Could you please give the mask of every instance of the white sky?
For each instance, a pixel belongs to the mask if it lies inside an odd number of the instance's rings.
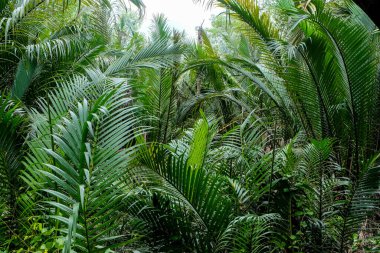
[[[175,28],[179,30],[184,30],[189,37],[193,38],[196,36],[196,32],[195,27],[201,25],[204,20],[203,27],[209,27],[211,23],[210,20],[212,14],[216,15],[221,11],[215,8],[208,10],[201,4],[194,4],[192,0],[144,0],[144,4],[146,5],[145,13],[145,17],[142,26],[141,30],[145,33],[148,31],[151,24],[151,21],[154,15],[162,13],[167,17],[170,25]]]

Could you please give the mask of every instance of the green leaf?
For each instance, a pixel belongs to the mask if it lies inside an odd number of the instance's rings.
[[[34,79],[39,72],[39,68],[37,63],[35,61],[31,61],[27,59],[22,59],[18,64],[15,78],[14,83],[12,87],[12,96],[16,98],[21,99],[23,98]]]

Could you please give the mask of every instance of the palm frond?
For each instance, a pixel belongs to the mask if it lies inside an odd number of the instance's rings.
[[[67,241],[66,249],[74,249],[85,252],[93,251],[100,247],[107,247],[107,242],[120,240],[120,235],[111,235],[110,233],[117,225],[116,221],[121,217],[118,211],[124,194],[122,190],[126,183],[119,179],[124,174],[129,158],[132,154],[127,147],[128,143],[134,139],[136,132],[132,126],[138,123],[133,116],[135,108],[127,106],[130,100],[126,95],[129,87],[123,85],[114,87],[112,82],[91,104],[85,99],[75,107],[69,108],[65,116],[61,116],[57,126],[58,130],[53,134],[54,144],[53,148],[48,148],[36,150],[34,157],[29,158],[30,163],[28,167],[29,175],[24,176],[36,185],[42,180],[48,182],[39,189],[52,197],[47,203],[54,209],[60,210],[55,213],[47,213],[64,225],[62,231],[67,234],[67,240],[71,242],[71,247]],[[59,112],[59,106],[51,111]],[[77,224],[73,224],[76,219]],[[57,105],[52,104],[53,108]],[[71,91],[65,93],[70,94]]]
[[[0,125],[2,130],[0,132],[0,182],[1,188],[0,193],[0,197],[2,204],[1,208],[0,229],[1,238],[0,243],[1,247],[8,245],[14,245],[13,239],[18,240],[17,235],[20,228],[21,220],[20,213],[22,212],[22,208],[18,204],[18,198],[21,193],[20,189],[23,185],[19,177],[23,168],[21,163],[24,153],[24,140],[22,133],[25,122],[24,115],[25,112],[21,109],[20,104],[15,102],[9,97],[2,94],[0,97]]]
[[[150,170],[150,182],[162,182],[149,187],[153,190],[170,198],[174,207],[181,209],[181,215],[186,215],[183,219],[185,222],[190,217],[199,232],[190,234],[191,238],[186,239],[191,241],[193,245],[191,247],[202,249],[210,249],[215,242],[217,236],[227,225],[230,219],[231,205],[230,200],[221,194],[220,189],[225,182],[219,177],[211,174],[202,168],[195,169],[189,164],[187,159],[182,155],[165,154],[165,150],[157,148],[147,149],[141,154],[146,168]],[[184,225],[182,229],[187,229]]]
[[[230,223],[219,239],[218,244],[216,247],[216,252],[225,252],[226,250],[229,252],[266,252],[274,250],[276,247],[276,237],[281,237],[274,231],[273,226],[277,226],[281,221],[280,217],[271,213],[267,215],[260,216],[252,215],[246,215],[241,217],[237,217],[233,220]]]
[[[130,52],[125,54],[125,55],[111,64],[106,71],[105,74],[110,75],[121,72],[121,71],[134,70],[141,68],[149,68],[158,69],[162,67],[168,67],[172,65],[174,57],[179,55],[183,49],[178,46],[173,46],[167,45],[167,40],[160,40],[154,42],[150,45],[140,51],[135,55]]]
[[[29,87],[33,81],[39,73],[41,68],[35,61],[33,61],[26,59],[24,59],[19,62],[13,86],[12,87],[12,94],[15,98],[22,99],[26,93]]]

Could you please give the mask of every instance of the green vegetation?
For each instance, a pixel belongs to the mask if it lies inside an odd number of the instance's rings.
[[[232,0],[194,1],[205,6],[217,5],[227,10],[226,14],[214,18],[213,27],[205,31],[200,29],[196,42],[189,42],[184,34],[169,27],[164,16],[155,16],[149,37],[138,33],[140,19],[144,12],[144,4],[139,0],[116,2],[105,0],[3,0],[0,4],[0,78],[0,252],[7,252],[268,252],[380,252],[380,148],[379,91],[380,43],[379,30],[367,15],[351,1],[302,0],[275,0],[258,3],[254,0]]]

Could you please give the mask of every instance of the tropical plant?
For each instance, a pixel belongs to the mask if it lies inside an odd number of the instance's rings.
[[[149,37],[136,31],[144,14],[144,4],[139,0],[131,0],[132,7],[122,1],[48,1],[9,0],[0,3],[0,76],[0,252],[304,252],[377,252],[380,230],[379,210],[380,176],[379,151],[379,29],[364,12],[351,1],[301,0],[280,0],[264,2],[253,0],[195,0],[209,7],[216,5],[225,9],[225,14],[215,18],[214,25],[222,30],[199,28],[196,42],[186,40],[186,34],[171,28],[167,19],[160,14],[153,18]]]

